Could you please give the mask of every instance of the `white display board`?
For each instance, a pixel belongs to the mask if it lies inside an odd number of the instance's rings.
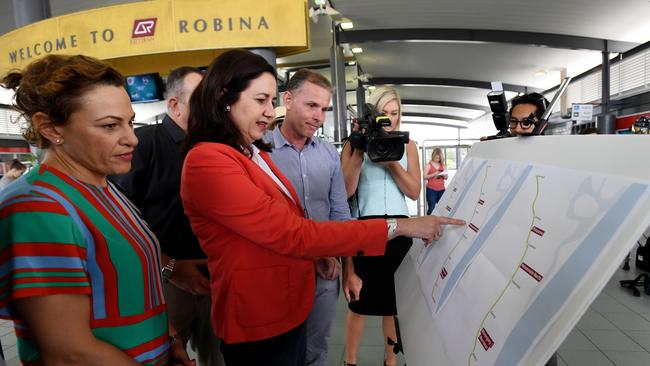
[[[493,140],[475,144],[460,170],[449,184],[433,214],[463,218],[468,224],[460,227],[447,227],[441,240],[427,247],[417,240],[396,273],[396,289],[401,336],[408,365],[489,366],[544,365],[602,289],[640,236],[650,224],[650,167],[645,166],[643,157],[650,156],[650,137],[640,136],[547,136]]]

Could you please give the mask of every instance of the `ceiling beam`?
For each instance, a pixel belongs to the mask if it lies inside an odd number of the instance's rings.
[[[638,43],[569,35],[549,33],[513,31],[474,29],[403,28],[405,29],[377,29],[340,31],[337,39],[339,43],[389,42],[402,41],[433,41],[483,42],[541,46],[564,49],[578,49],[598,51],[616,52],[620,53],[625,52],[639,45]]]
[[[411,85],[450,86],[491,90],[491,82],[486,81],[441,78],[428,78],[396,77],[376,77],[374,78],[369,78],[366,84],[371,85],[384,85],[389,84],[396,85],[413,84]],[[519,93],[524,93],[539,92],[543,91],[542,89],[512,84],[503,83],[504,90]]]
[[[434,118],[454,120],[462,121],[467,122],[474,120],[473,118],[464,117],[455,115],[447,114],[426,113],[414,112],[402,112],[402,117],[419,117]]]
[[[408,99],[402,99],[401,102],[402,105],[415,105],[426,106],[447,107],[464,109],[473,110],[479,110],[487,112],[491,111],[489,107],[481,105],[457,102],[445,101],[422,100]]]
[[[468,127],[467,126],[463,126],[452,123],[436,122],[432,122],[412,121],[403,121],[400,123],[404,124],[425,125],[430,126],[434,126],[451,127],[456,128],[467,129]]]

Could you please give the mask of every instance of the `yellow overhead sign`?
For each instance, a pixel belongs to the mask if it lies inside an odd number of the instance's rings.
[[[119,5],[80,12],[48,19],[14,30],[0,37],[0,76],[12,69],[21,69],[32,61],[49,54],[84,54],[111,62],[126,74],[157,71],[165,74],[172,68],[183,65],[199,66],[208,64],[217,55],[225,49],[238,48],[274,48],[279,57],[306,51],[309,47],[307,4],[305,0],[154,0]]]

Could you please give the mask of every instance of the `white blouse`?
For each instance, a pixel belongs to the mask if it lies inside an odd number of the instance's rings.
[[[252,160],[261,167],[264,172],[271,178],[292,201],[296,204],[294,199],[285,185],[281,181],[274,173],[264,159],[259,154],[260,150],[255,145],[251,145],[252,151],[253,152],[252,156]]]

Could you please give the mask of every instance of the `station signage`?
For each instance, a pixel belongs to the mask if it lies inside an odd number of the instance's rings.
[[[114,61],[119,65],[136,65],[144,62],[148,68],[162,67],[176,59],[183,65],[192,60],[195,67],[206,63],[220,50],[235,48],[274,48],[279,57],[306,51],[309,47],[307,4],[305,0],[240,0],[236,1],[218,0],[155,0],[124,4],[69,14],[44,20],[12,31],[0,37],[0,75],[12,69],[21,69],[32,61],[49,54],[83,54],[105,60]]]

